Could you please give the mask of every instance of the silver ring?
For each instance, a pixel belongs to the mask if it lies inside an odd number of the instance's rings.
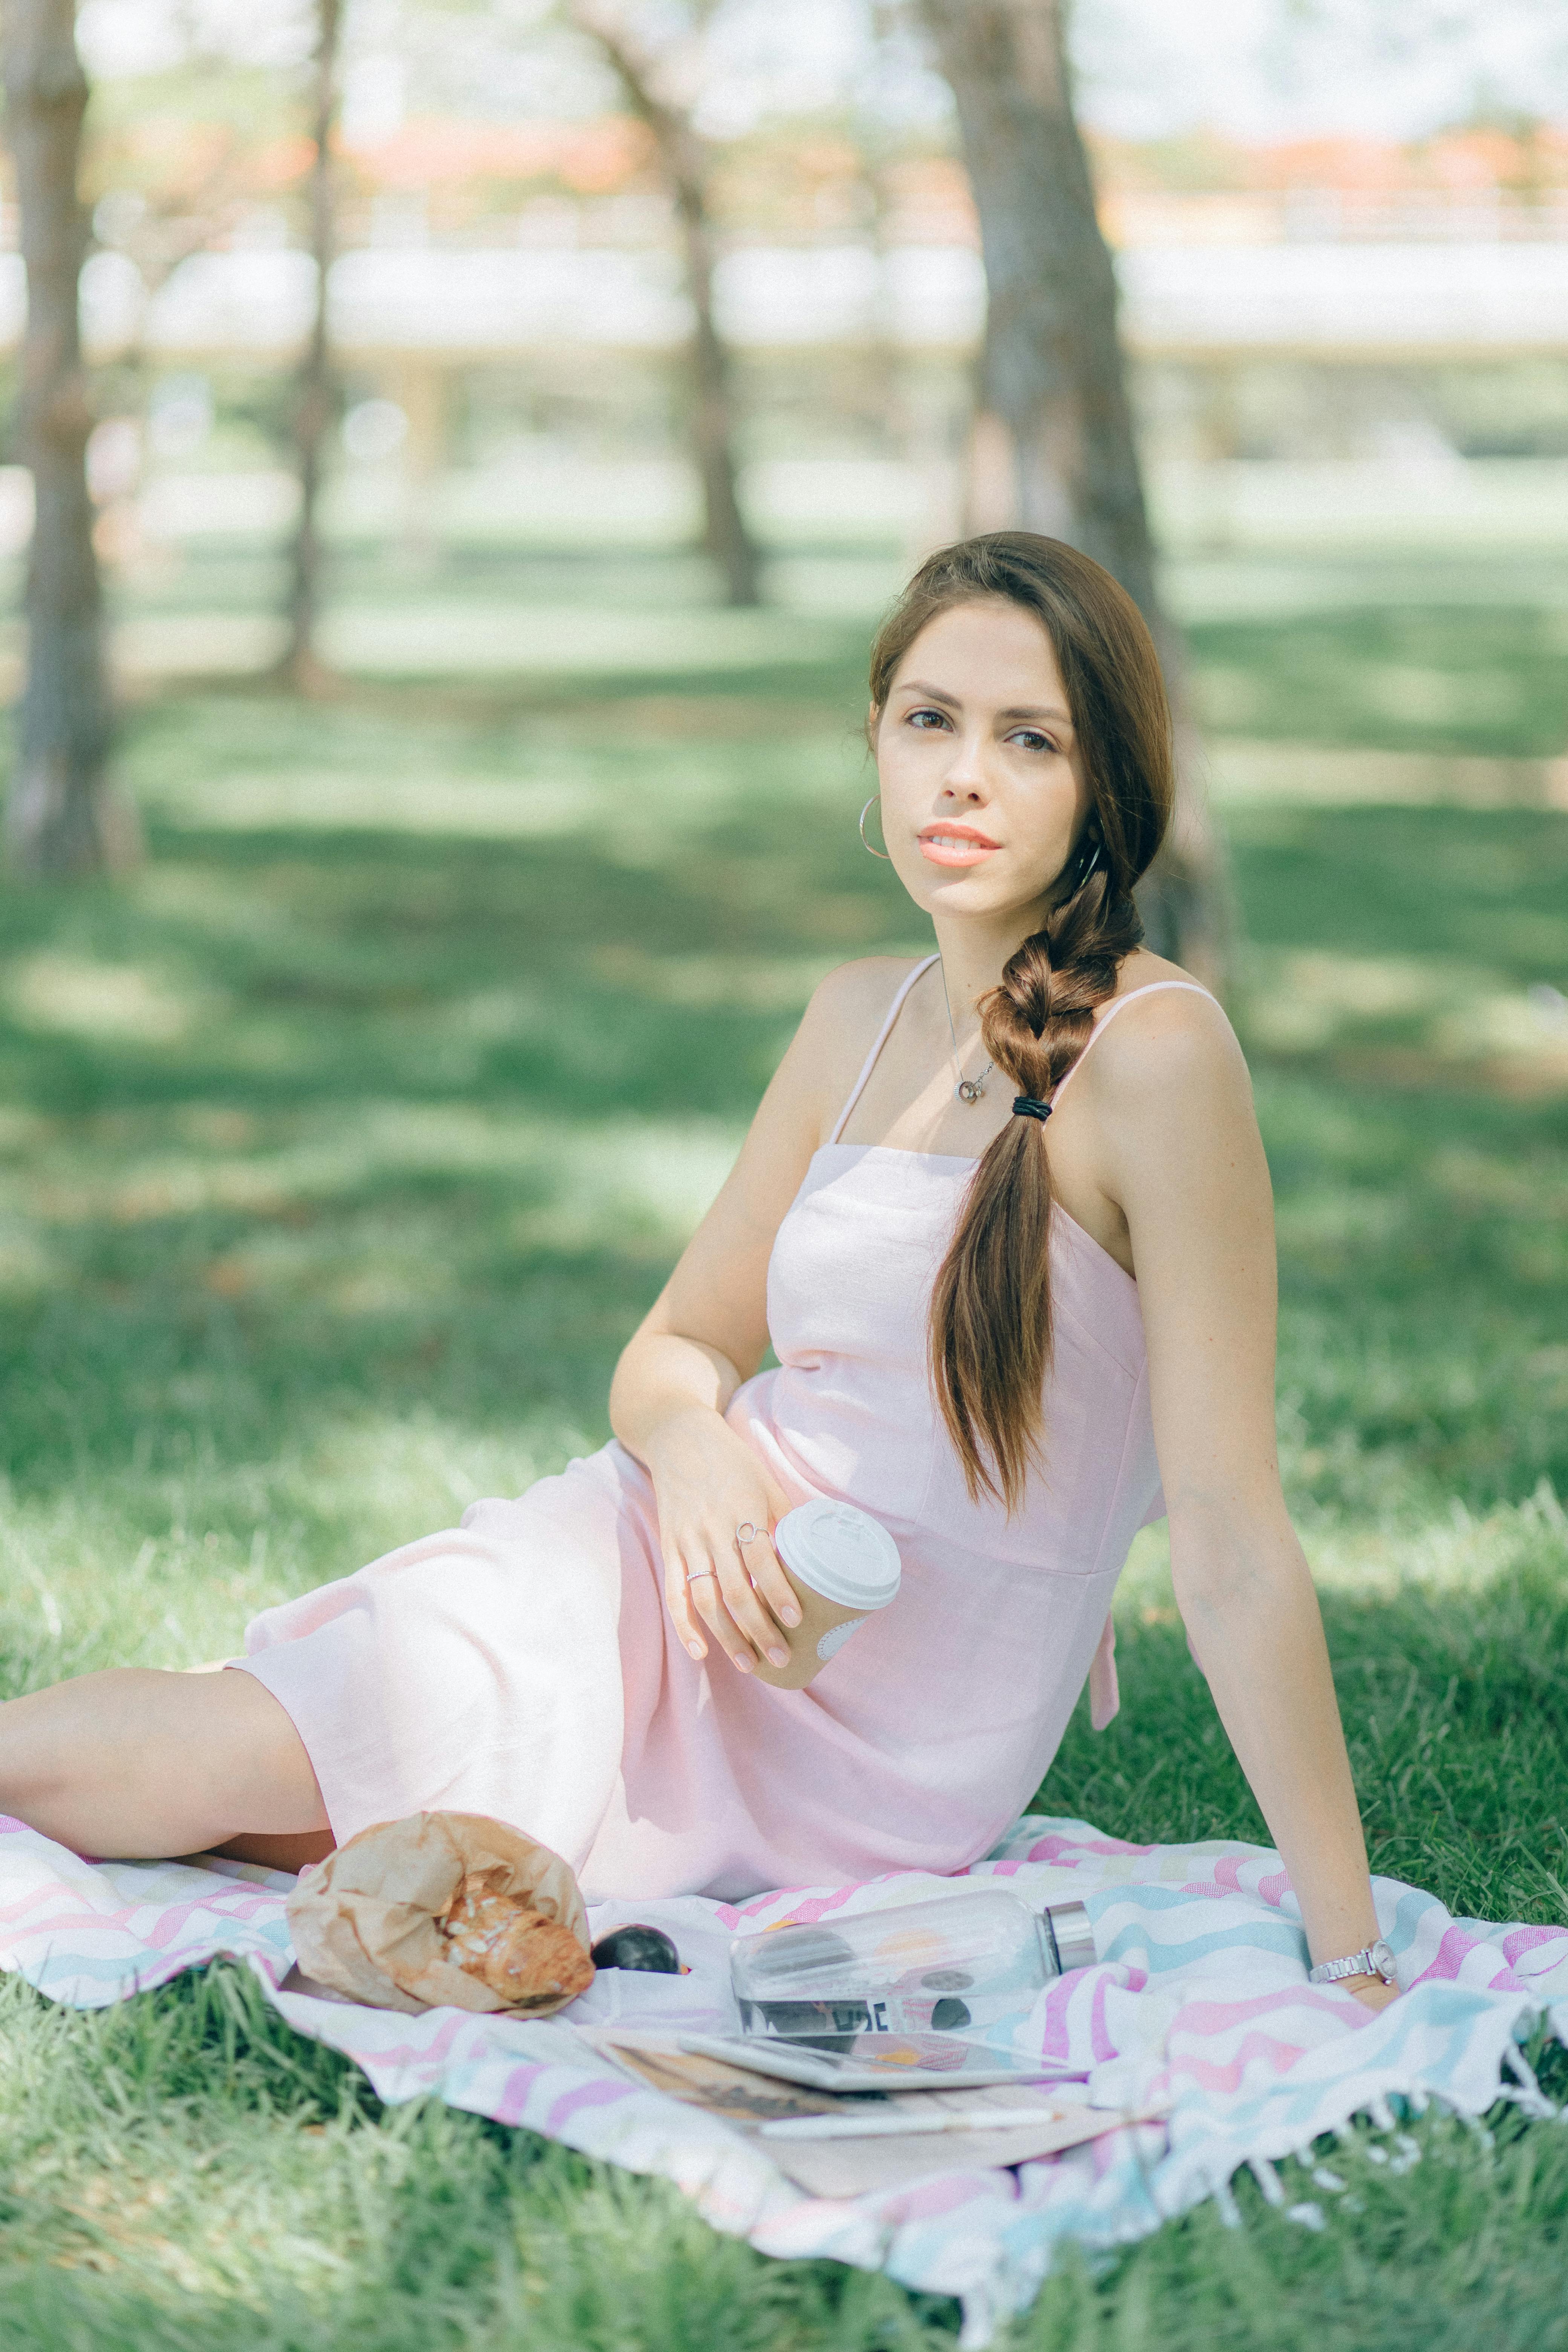
[[[685,1581],[689,1587],[695,1580],[700,1580],[705,1578],[717,1578],[718,1571],[713,1570],[687,1572]]]
[[[735,1530],[734,1540],[738,1546],[742,1548],[751,1541],[756,1539],[760,1533],[759,1528],[748,1520],[739,1523]]]

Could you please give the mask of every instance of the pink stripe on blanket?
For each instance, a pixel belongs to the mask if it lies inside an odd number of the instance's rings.
[[[1500,1946],[1510,1965],[1526,1953],[1550,1944],[1559,1944],[1568,1953],[1568,1928],[1552,1926],[1530,1925],[1517,1929],[1500,1938]]]
[[[1473,1952],[1499,1949],[1498,1944],[1490,1938],[1457,1925],[1445,1932],[1433,1960],[1411,1983],[1457,1980]],[[1506,1964],[1484,1979],[1489,1990],[1531,1990],[1529,1979],[1515,1977],[1508,1962],[1513,1956],[1507,1950],[1511,1938],[1502,1939]],[[1524,1928],[1516,1934],[1531,1932]]]
[[[626,2098],[641,2095],[637,2088],[629,2083],[615,2083],[603,2080],[594,2080],[579,2085],[552,2102],[548,2110],[545,2127],[552,2135],[560,2132],[567,2121],[575,2115],[593,2108],[616,2105]]]
[[[1344,2005],[1355,1996],[1323,1988],[1302,1985],[1273,1990],[1243,1999],[1228,2000],[1197,1998],[1187,2000],[1181,2009],[1176,2029],[1184,2036],[1225,2033],[1257,2017],[1278,2014],[1286,2008],[1299,2008],[1331,2018],[1339,2026],[1352,2024]],[[1357,2001],[1356,2006],[1366,2018],[1375,2015]]]
[[[189,1922],[216,1912],[229,1922],[243,1923],[259,1913],[276,1912],[284,1906],[276,1895],[255,1897],[252,1890],[246,1889],[247,1899],[236,1901],[222,1895],[213,1897],[205,1895],[186,1902],[171,1906],[142,1932],[147,1944],[152,1949],[165,1951],[179,1941]],[[139,1913],[141,1906],[131,1906],[112,1916],[112,1924],[120,1927]],[[97,1915],[100,1925],[110,1924]]]
[[[1076,1977],[1057,1979],[1047,1995],[1040,2054],[1046,2058],[1066,2060],[1071,2053],[1070,2009],[1080,1981]]]
[[[977,2195],[990,2200],[994,2197],[994,2175],[969,2173],[937,2178],[879,2200],[879,2218],[884,2224],[932,2220],[952,2212],[974,2200]]]
[[[537,2063],[521,2063],[508,2073],[494,2101],[493,2109],[487,2107],[486,2112],[492,2113],[494,2121],[515,2125],[523,2122],[533,2093],[542,2077],[552,2071],[549,2066]]]
[[[1156,1851],[1153,1845],[1136,1844],[1112,1838],[1071,1839],[1053,1832],[1031,1846],[1025,1859],[1034,1862],[1060,1861],[1070,1866],[1076,1858],[1092,1855],[1131,1854],[1141,1855]]]
[[[1168,2072],[1193,2086],[1214,2092],[1233,2092],[1239,2087],[1251,2063],[1262,2059],[1276,2076],[1288,2073],[1304,2054],[1305,2045],[1294,2045],[1266,2034],[1248,2034],[1231,2061],[1223,2063],[1202,2059],[1195,2052],[1186,2051],[1172,2054]]]
[[[1104,2062],[1118,2054],[1116,2045],[1108,2030],[1105,2014],[1106,1997],[1112,1982],[1110,1971],[1107,1969],[1100,1974],[1094,1987],[1090,2014],[1090,2047],[1096,2062]]]
[[[0,1908],[0,1927],[14,1928],[30,1935],[56,1932],[58,1923],[67,1921],[79,1928],[83,1925],[84,1908],[79,1900],[55,1882],[32,1886],[12,1906]],[[30,1916],[46,1904],[61,1901],[62,1895],[68,1904],[68,1909],[40,1922]],[[97,1925],[103,1916],[92,1911],[86,1915]]]
[[[853,1886],[840,1888],[825,1896],[812,1897],[792,1905],[784,1917],[772,1923],[777,1927],[816,1923],[838,1911],[861,1889]]]

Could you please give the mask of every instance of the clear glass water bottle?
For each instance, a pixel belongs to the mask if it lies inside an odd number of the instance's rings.
[[[1092,1929],[1083,1905],[1067,1902],[1037,1913],[1008,1891],[986,1888],[812,1924],[787,1925],[734,1939],[731,1950],[731,1979],[744,2033],[805,2041],[840,2049],[865,2034],[951,2033],[984,2029],[1024,2014],[1050,1979],[1096,1960]]]

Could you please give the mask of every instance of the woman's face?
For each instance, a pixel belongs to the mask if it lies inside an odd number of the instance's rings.
[[[1044,908],[1079,837],[1091,803],[1051,638],[1034,616],[1008,600],[994,598],[963,604],[935,617],[912,642],[896,673],[876,725],[875,743],[886,847],[901,881],[918,905],[933,915],[997,919]]]

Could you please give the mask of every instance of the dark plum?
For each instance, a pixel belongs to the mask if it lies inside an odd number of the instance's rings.
[[[681,1973],[681,1964],[675,1944],[662,1930],[647,1925],[629,1924],[607,1934],[593,1946],[591,1955],[596,1969],[618,1969],[666,1973]]]

